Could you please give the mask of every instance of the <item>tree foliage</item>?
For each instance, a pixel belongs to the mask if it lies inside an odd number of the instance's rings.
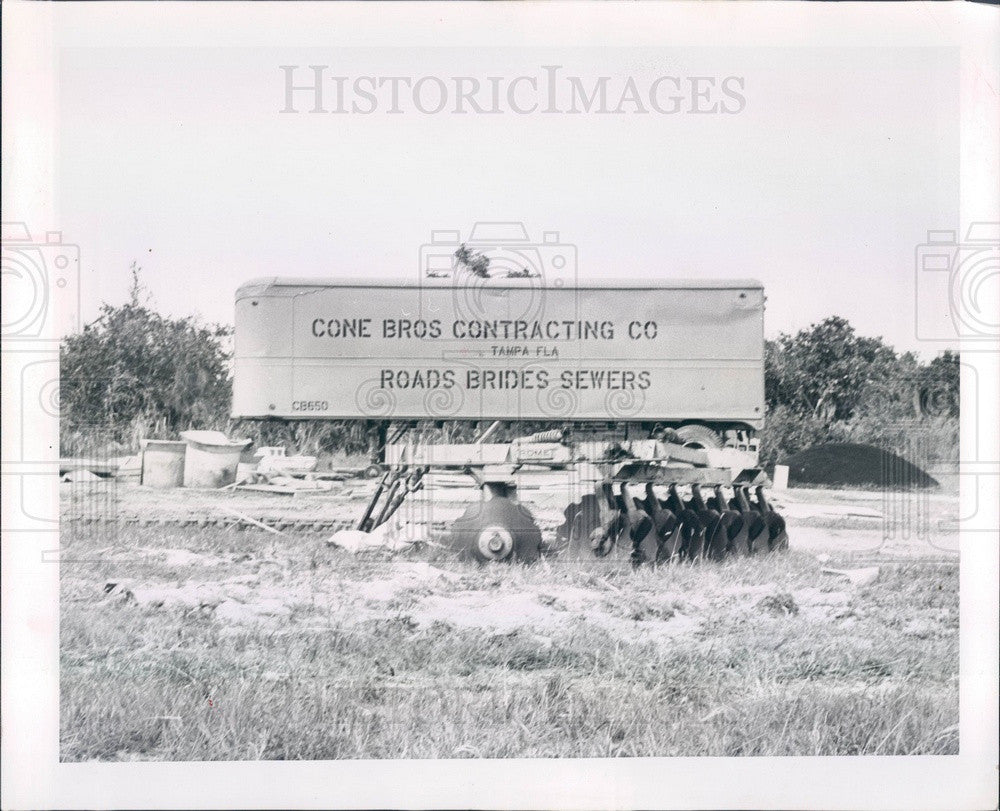
[[[118,306],[103,304],[98,319],[64,341],[60,353],[60,401],[62,420],[68,429],[93,424],[112,431],[115,442],[133,444],[136,432],[147,436],[174,437],[178,431],[190,428],[220,427],[227,420],[231,399],[231,383],[228,372],[228,355],[224,343],[231,330],[226,327],[202,325],[195,318],[168,319],[145,306],[144,290],[138,276],[139,269],[133,266],[133,283],[129,303]]]
[[[777,340],[767,342],[766,355],[765,391],[769,407],[784,406],[799,414],[806,414],[828,421],[850,419],[868,398],[894,398],[910,386],[918,365],[912,354],[899,355],[879,338],[858,336],[847,320],[839,317],[831,317],[794,335],[781,334]]]
[[[918,383],[915,395],[915,405],[921,414],[928,416],[943,416],[958,417],[960,406],[960,364],[959,353],[947,350],[919,369],[917,379]]]
[[[849,420],[864,412],[879,411],[886,416],[958,416],[959,355],[948,350],[924,365],[911,353],[898,354],[880,338],[860,337],[846,319],[831,317],[794,335],[782,334],[775,340],[766,342],[765,363],[765,392],[769,410],[783,407],[796,414],[829,422]]]
[[[898,353],[880,338],[859,336],[847,320],[832,316],[793,335],[781,334],[776,340],[765,342],[765,393],[768,411],[762,443],[765,461],[769,463],[817,443],[832,441],[855,441],[884,445],[906,456],[906,445],[919,436],[934,446],[936,457],[952,457],[957,451],[957,421],[959,405],[959,354],[948,351],[924,364],[912,353]]]
[[[490,278],[489,266],[490,264],[490,259],[482,253],[476,252],[470,249],[463,243],[454,253],[458,266],[468,271],[479,278]]]

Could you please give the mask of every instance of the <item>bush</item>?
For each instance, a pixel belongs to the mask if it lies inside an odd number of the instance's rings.
[[[923,468],[930,463],[957,463],[959,454],[959,418],[950,416],[908,417],[894,420],[879,412],[860,414],[850,420],[828,422],[816,417],[798,414],[783,405],[769,411],[765,428],[761,433],[761,464],[770,467],[807,448],[829,442],[857,443],[870,445],[890,451]]]
[[[792,336],[784,334],[766,344],[765,363],[766,426],[761,435],[761,462],[767,467],[811,446],[827,442],[853,442],[873,445],[891,451],[917,464],[957,460],[959,444],[958,428],[960,363],[958,353],[947,351],[924,365],[911,353],[898,354],[879,338],[859,337],[846,319],[831,317]]]
[[[133,284],[130,302],[122,306],[103,305],[98,319],[64,341],[60,350],[61,453],[65,455],[94,452],[92,437],[101,436],[108,450],[135,449],[143,438],[175,438],[178,431],[194,428],[225,429],[231,402],[231,382],[228,369],[229,356],[224,344],[232,330],[227,327],[202,325],[193,318],[169,319],[151,310],[141,301],[143,289],[137,278],[139,269],[133,265]]]
[[[891,420],[878,413],[866,413],[846,422],[833,424],[830,428],[828,441],[864,443],[888,450],[919,466],[926,466],[930,463],[958,463],[960,422],[957,416],[938,415]]]
[[[799,414],[787,406],[780,405],[769,409],[764,428],[760,435],[761,464],[770,467],[797,452],[826,439],[828,434],[828,424],[820,418],[809,414]]]

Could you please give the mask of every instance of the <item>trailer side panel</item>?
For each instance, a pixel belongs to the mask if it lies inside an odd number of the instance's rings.
[[[237,417],[590,420],[691,420],[743,422],[759,428],[764,414],[763,365],[763,289],[754,281],[662,283],[592,283],[571,288],[546,288],[536,279],[432,284],[286,281],[272,280],[247,285],[237,293],[233,414]]]

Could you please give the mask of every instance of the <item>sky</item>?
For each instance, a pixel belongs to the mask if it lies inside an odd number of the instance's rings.
[[[63,48],[59,51],[55,199],[63,238],[80,246],[83,319],[95,318],[100,303],[126,300],[131,262],[139,262],[154,306],[163,313],[231,324],[235,289],[257,276],[418,278],[420,249],[436,230],[453,230],[464,240],[476,221],[520,221],[538,243],[548,231],[576,249],[579,278],[751,277],[763,281],[767,297],[766,333],[794,332],[831,315],[844,316],[864,335],[879,335],[900,350],[936,351],[918,339],[914,312],[917,298],[944,294],[915,268],[915,252],[930,230],[957,228],[959,196],[958,62],[956,50],[942,47],[818,48],[522,48],[456,47],[435,48]],[[449,89],[455,76],[501,80],[501,114],[454,113],[454,91],[442,113],[422,114],[403,87],[400,114],[391,114],[387,88],[379,91],[375,113],[309,113],[311,93],[292,94],[297,113],[287,113],[284,65],[295,65],[294,81],[310,81],[309,65],[325,65],[324,106],[335,107],[333,76],[345,76],[348,91],[357,77],[442,77]],[[544,79],[549,65],[560,66],[558,106],[569,108],[567,76],[576,76],[587,91],[606,75],[613,108],[631,76],[641,98],[622,114],[513,112],[504,95],[513,77]],[[681,77],[679,113],[636,112],[658,76]],[[692,101],[690,77],[714,78],[708,100]],[[687,112],[704,101],[738,111],[701,114]],[[420,105],[433,109],[436,79],[426,81]],[[720,94],[724,78],[738,76],[737,97]],[[349,93],[348,106],[367,100]],[[533,100],[514,94],[520,108]]]

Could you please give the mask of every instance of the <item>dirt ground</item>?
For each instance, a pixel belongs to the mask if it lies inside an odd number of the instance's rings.
[[[80,488],[63,485],[61,677],[63,760],[795,754],[944,754],[957,748],[958,668],[957,497],[946,494],[789,490],[773,495],[789,524],[791,552],[750,559],[632,571],[626,556],[573,561],[550,555],[532,567],[464,564],[435,546],[411,545],[395,556],[378,549],[355,555],[327,544],[332,529],[355,519],[374,483],[360,480],[331,495],[294,497],[224,492],[156,491],[118,483],[111,501],[119,522],[82,521]],[[402,518],[433,528],[461,510],[460,492],[422,505],[417,500]],[[536,514],[550,539],[560,513],[537,497]],[[282,535],[253,526],[238,515],[265,522]],[[226,518],[217,524],[197,525],[215,514]]]

